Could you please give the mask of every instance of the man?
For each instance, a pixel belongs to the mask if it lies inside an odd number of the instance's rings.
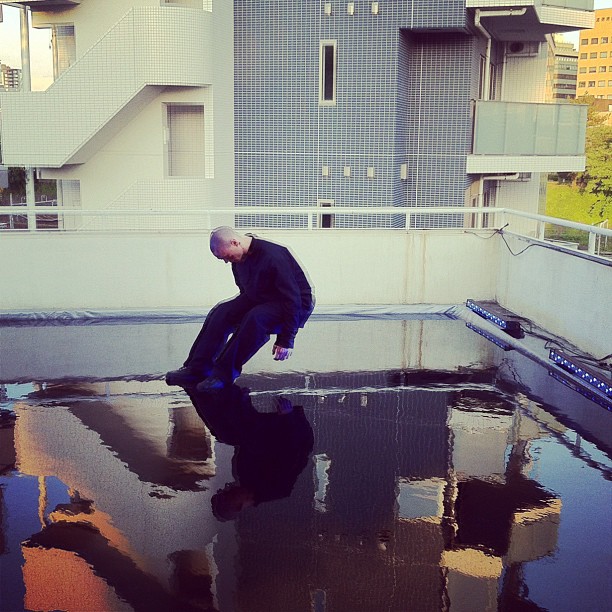
[[[196,386],[198,391],[216,391],[232,384],[241,373],[243,365],[269,340],[271,334],[277,334],[272,350],[273,358],[281,362],[290,357],[298,329],[304,326],[314,307],[313,292],[304,272],[287,248],[249,234],[243,235],[228,227],[219,227],[210,234],[210,249],[215,257],[231,265],[234,278],[240,292],[235,298],[217,304],[209,313],[183,367],[166,374],[167,385]]]

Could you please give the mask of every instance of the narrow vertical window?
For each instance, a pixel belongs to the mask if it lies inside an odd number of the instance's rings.
[[[480,56],[479,71],[478,99],[484,99],[485,93],[485,82],[486,62],[486,58],[482,55]]]
[[[320,214],[318,226],[321,228],[334,228],[335,224],[334,214]],[[334,207],[335,201],[333,200],[318,200],[318,206],[323,208],[330,207]]]
[[[336,103],[336,78],[337,56],[337,45],[335,40],[323,40],[320,44],[320,67],[319,102],[323,105],[331,105]]]

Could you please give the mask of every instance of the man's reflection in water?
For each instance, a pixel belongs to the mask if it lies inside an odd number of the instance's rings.
[[[314,443],[313,432],[301,406],[293,406],[287,398],[274,397],[275,412],[261,413],[254,409],[248,389],[233,385],[215,394],[190,391],[190,397],[199,415],[217,440],[235,447],[232,463],[232,470],[235,481],[228,484],[214,495],[211,501],[214,516],[222,521],[235,519],[244,508],[289,496],[299,475],[306,466]]]

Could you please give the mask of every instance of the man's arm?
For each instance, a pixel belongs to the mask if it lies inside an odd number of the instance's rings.
[[[277,259],[275,273],[275,285],[283,310],[283,318],[281,330],[278,334],[273,350],[274,357],[277,361],[287,359],[291,354],[294,344],[294,340],[300,324],[302,301],[301,291],[294,272],[293,265],[297,266],[289,252],[285,251],[282,258]]]

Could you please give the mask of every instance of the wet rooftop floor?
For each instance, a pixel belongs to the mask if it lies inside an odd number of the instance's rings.
[[[278,365],[262,350],[231,389],[211,396],[164,385],[162,372],[178,366],[198,328],[196,323],[69,326],[17,326],[0,328],[0,575],[0,610],[120,611],[125,610],[215,610],[223,612],[510,610],[611,610],[612,413],[555,379],[547,368],[515,350],[506,352],[457,321],[435,320],[312,321],[300,334],[293,359]]]

